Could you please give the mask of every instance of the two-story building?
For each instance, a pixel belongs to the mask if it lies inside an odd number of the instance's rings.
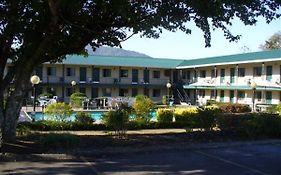
[[[248,104],[250,105],[257,104],[279,104],[281,97],[281,78],[280,80],[281,72],[281,50],[275,50],[271,51],[267,51],[224,56],[204,58],[202,59],[186,60],[176,67],[186,73],[187,77],[187,82],[184,86],[184,88],[188,93],[193,102],[199,104],[204,104],[208,100],[212,100],[224,102]]]
[[[86,94],[88,98],[128,96],[133,97],[139,94],[143,94],[148,96],[157,102],[161,102],[163,96],[172,93],[177,103],[187,99],[193,104],[205,104],[208,100],[212,100],[224,102],[250,104],[279,104],[281,99],[281,50],[274,50],[272,51],[266,51],[214,57],[187,60],[169,59],[162,59],[141,57],[90,56],[86,57],[74,55],[68,56],[60,63],[45,63],[35,69],[33,73],[40,77],[41,81],[37,88],[37,94],[48,92],[58,96],[60,101],[64,101],[68,102],[70,95],[74,92],[81,92]],[[170,89],[166,86],[169,81],[172,85]],[[27,96],[31,97],[31,91]]]
[[[173,72],[177,72],[176,66],[180,64],[183,60],[167,59],[160,59],[132,57],[121,57],[99,56],[90,56],[86,57],[73,55],[75,56],[68,56],[63,62],[54,64],[46,63],[34,70],[34,73],[40,77],[41,81],[37,88],[37,94],[41,94],[43,92],[51,93],[57,96],[62,101],[68,102],[70,96],[74,91],[85,93],[89,98],[104,97],[132,96],[133,97],[139,94],[143,94],[148,96],[157,102],[161,102],[162,96],[167,94],[167,90],[166,86],[167,82],[173,81]],[[74,80],[75,84],[71,84]]]

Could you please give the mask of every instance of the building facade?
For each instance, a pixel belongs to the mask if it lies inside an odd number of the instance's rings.
[[[281,50],[276,50],[272,51],[268,51],[233,55],[200,59],[185,61],[176,67],[186,72],[185,74],[189,75],[187,82],[184,86],[184,88],[188,93],[193,102],[197,104],[204,104],[209,100],[213,100],[223,102],[247,104],[251,106],[259,106],[275,104],[279,104],[281,100]]]
[[[262,105],[279,104],[281,99],[281,50],[275,50],[271,51],[266,51],[224,56],[187,60],[166,59],[126,57],[90,56],[86,57],[78,56],[68,56],[63,62],[53,64],[49,63],[45,63],[35,69],[34,74],[38,75],[41,80],[40,84],[36,87],[38,95],[44,92],[52,93],[60,99],[58,100],[68,102],[70,95],[74,92],[81,92],[86,94],[88,98],[105,97],[131,97],[141,94],[146,95],[155,101],[161,103],[163,95],[173,94],[176,102],[179,103],[184,101],[199,105],[205,104],[208,100],[235,103]],[[169,90],[166,85],[169,81],[173,85]],[[71,84],[74,80],[76,85]],[[27,97],[31,95],[31,90]]]

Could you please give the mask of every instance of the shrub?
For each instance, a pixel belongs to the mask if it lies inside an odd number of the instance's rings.
[[[168,105],[168,99],[166,95],[162,97],[162,104],[164,105]]]
[[[221,111],[221,112],[226,113],[238,113],[251,112],[251,108],[247,105],[243,104],[237,104],[239,103],[235,104],[226,103],[224,104],[220,104],[218,105]]]
[[[198,114],[197,116],[192,118],[194,121],[191,123],[195,124],[192,126],[195,128],[202,128],[206,131],[212,130],[212,129],[215,125],[215,119],[217,116],[220,110],[219,109],[217,106],[206,106],[206,107],[198,109]]]
[[[39,97],[42,97],[53,98],[54,94],[50,93],[45,93],[47,92],[40,94]]]
[[[115,111],[111,110],[113,111],[105,112],[107,113],[103,114],[102,119],[107,127],[110,129],[114,130],[116,134],[120,136],[125,135],[127,127],[127,126],[129,119],[129,115],[131,111],[130,107],[120,106],[120,108]]]
[[[81,123],[84,124],[92,124],[94,121],[94,119],[92,118],[90,113],[84,112],[77,112],[76,115],[76,121]]]
[[[151,111],[155,108],[155,104],[154,103],[151,99],[146,96],[142,95],[137,95],[136,98],[135,103],[133,105],[135,120],[146,123],[150,121],[152,117],[151,115]]]
[[[187,108],[175,108],[174,114],[175,118],[175,122],[180,123],[185,126],[188,127],[193,127],[194,123],[193,124],[194,119],[198,114],[198,108],[194,107],[189,107]]]
[[[73,93],[70,97],[70,103],[72,107],[78,108],[82,107],[82,105],[83,101],[87,98],[85,94],[84,93],[76,92],[77,93]]]
[[[46,107],[45,112],[47,114],[47,118],[46,116],[45,119],[50,120],[61,121],[65,121],[67,117],[68,118],[71,115],[72,111],[72,110],[71,106],[68,105],[64,103],[62,103],[58,102],[60,103],[55,103],[51,104]]]
[[[161,123],[169,123],[173,121],[173,110],[168,108],[164,108],[164,109],[159,108],[156,113],[157,119],[158,122]]]

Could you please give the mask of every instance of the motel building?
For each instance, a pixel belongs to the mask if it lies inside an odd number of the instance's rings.
[[[59,63],[45,63],[35,69],[33,74],[39,76],[41,81],[36,87],[36,94],[38,95],[44,92],[52,93],[57,96],[59,101],[69,102],[70,95],[74,92],[81,92],[86,94],[88,98],[107,97],[132,97],[142,94],[148,96],[157,103],[161,103],[162,97],[168,94],[174,99],[175,103],[182,104],[204,105],[209,100],[214,100],[220,102],[239,103],[257,107],[279,104],[281,99],[281,50],[256,52],[233,55],[203,58],[186,60],[130,57],[96,56],[90,56],[86,57],[74,55],[65,57],[67,58]],[[29,97],[33,95],[31,90],[26,96]]]

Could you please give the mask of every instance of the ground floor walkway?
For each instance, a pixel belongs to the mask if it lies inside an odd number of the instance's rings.
[[[281,171],[281,140],[265,140],[263,141],[218,143],[191,145],[186,147],[176,146],[167,148],[163,147],[157,150],[147,149],[136,151],[129,151],[120,153],[116,152],[107,152],[99,155],[91,154],[78,155],[74,156],[62,154],[46,154],[30,155],[26,157],[20,156],[20,160],[7,160],[0,163],[0,175],[20,174],[47,175],[62,175],[109,174],[198,174],[207,175],[212,174],[245,175],[274,174],[279,175]]]

